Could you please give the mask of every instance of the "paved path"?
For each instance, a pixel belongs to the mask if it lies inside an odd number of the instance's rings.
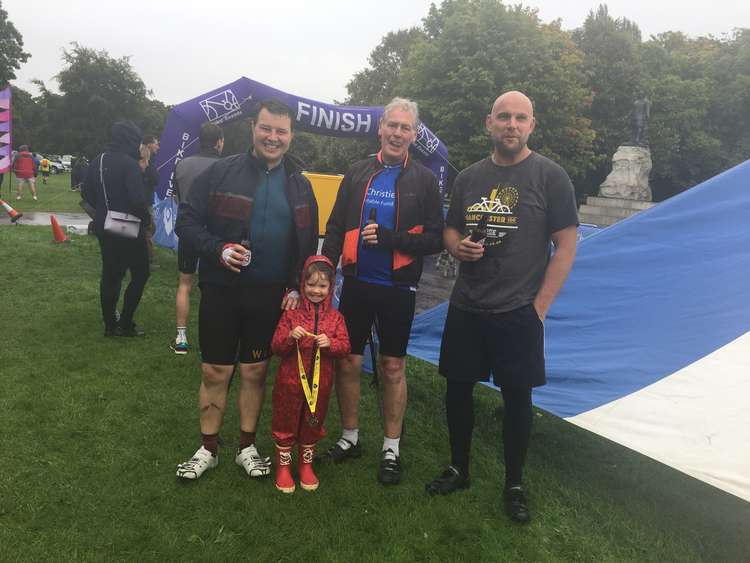
[[[432,256],[424,258],[424,269],[417,293],[416,304],[416,313],[421,312],[447,300],[454,284],[455,280],[446,278],[435,268],[436,256]],[[86,235],[89,218],[85,213],[54,213],[59,223],[64,229]],[[50,212],[28,212],[17,223],[21,225],[39,225],[50,226]],[[10,219],[4,212],[0,218],[0,225],[10,224]]]
[[[86,214],[82,213],[63,213],[41,212],[26,212],[16,223],[20,225],[42,225],[51,226],[50,215],[54,214],[58,222],[62,227],[80,234],[86,234],[88,224],[90,220]],[[0,225],[10,224],[10,219],[7,213],[3,213],[2,217],[0,217]]]

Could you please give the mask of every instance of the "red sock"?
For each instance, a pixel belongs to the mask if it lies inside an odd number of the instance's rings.
[[[219,433],[213,434],[202,434],[202,441],[203,447],[215,455],[218,453],[218,441]]]
[[[256,432],[247,432],[240,430],[240,440],[239,449],[241,450],[251,445],[254,445],[256,441]]]

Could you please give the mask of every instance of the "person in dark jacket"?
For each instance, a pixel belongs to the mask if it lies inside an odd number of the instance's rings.
[[[136,327],[133,318],[149,276],[149,264],[144,232],[148,225],[149,217],[141,173],[138,163],[140,143],[142,134],[138,127],[130,121],[118,121],[112,126],[110,145],[90,163],[82,189],[82,199],[96,209],[93,228],[99,241],[102,259],[102,273],[100,285],[101,306],[105,329],[104,336],[143,336],[143,332]],[[122,212],[137,216],[141,221],[138,238],[130,239],[104,232],[104,223],[108,210]],[[117,322],[116,311],[123,277],[129,269],[132,277],[125,291],[121,315]]]
[[[341,411],[343,435],[322,457],[337,463],[351,457],[359,457],[358,407],[360,392],[360,376],[364,347],[374,321],[378,329],[380,348],[380,372],[383,384],[384,440],[378,478],[383,485],[398,484],[401,474],[399,443],[406,404],[405,356],[415,308],[415,291],[422,272],[422,256],[439,253],[442,247],[443,216],[437,179],[429,170],[409,157],[408,147],[415,141],[418,125],[418,110],[415,102],[395,97],[384,109],[379,125],[381,149],[376,155],[354,164],[344,177],[328,222],[322,251],[335,265],[340,259],[344,280],[339,309],[345,317],[351,343],[351,354],[337,365],[336,391]]]
[[[159,140],[154,135],[149,135],[143,138],[142,144],[148,151],[148,163],[143,175],[143,179],[146,196],[150,203],[153,203],[154,194],[159,181],[159,174],[155,160],[160,148]]]
[[[71,172],[71,191],[80,191],[82,183],[84,182],[87,172],[88,166],[88,162],[85,156],[81,156],[76,158],[73,164]]]
[[[153,236],[155,232],[155,227],[153,210],[154,196],[159,180],[159,174],[156,164],[156,156],[160,147],[159,141],[154,135],[148,135],[142,140],[141,157],[143,173],[143,182],[148,203],[148,207],[150,218],[149,228],[145,232],[150,264],[152,268],[158,268],[154,258],[154,251]]]
[[[235,365],[239,361],[240,384],[238,394],[240,421],[240,441],[235,461],[253,478],[270,475],[270,458],[261,456],[255,445],[256,429],[263,402],[272,335],[283,310],[297,307],[299,278],[305,260],[316,252],[318,231],[318,208],[309,180],[301,174],[300,165],[287,154],[293,135],[293,110],[277,100],[265,100],[259,104],[251,123],[253,138],[251,152],[220,159],[197,177],[179,210],[175,232],[200,254],[199,285],[201,292],[199,315],[199,338],[202,360],[202,381],[200,389],[200,421],[202,445],[190,460],[177,466],[177,477],[195,479],[218,464],[218,435],[224,414],[229,386]]]

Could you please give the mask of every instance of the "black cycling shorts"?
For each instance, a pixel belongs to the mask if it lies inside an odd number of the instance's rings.
[[[242,287],[230,287],[208,284],[202,284],[199,314],[199,338],[202,362],[220,365],[233,365],[238,361],[242,363],[257,363],[267,360],[271,355],[270,347],[272,338],[282,312],[281,303],[285,290],[284,285],[257,285]]]
[[[532,304],[511,311],[500,313],[478,313],[464,311],[451,304],[448,310],[440,349],[439,372],[450,380],[463,381],[488,381],[491,371],[495,386],[530,387],[544,385],[546,381],[544,355],[544,327]]]
[[[380,285],[361,281],[353,277],[345,276],[339,306],[339,310],[345,319],[351,345],[351,354],[362,355],[374,321],[377,321],[380,354],[395,357],[405,357],[415,310],[415,292],[407,288]]]
[[[188,242],[178,238],[177,260],[179,272],[186,274],[195,274],[197,269],[199,256],[197,252]]]

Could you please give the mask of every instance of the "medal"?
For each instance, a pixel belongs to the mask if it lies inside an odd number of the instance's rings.
[[[299,375],[306,401],[310,414],[307,419],[311,426],[316,427],[319,425],[319,420],[315,413],[317,402],[319,388],[320,370],[320,348],[317,349],[314,360],[312,390],[306,375],[298,342],[297,344],[297,354]]]

